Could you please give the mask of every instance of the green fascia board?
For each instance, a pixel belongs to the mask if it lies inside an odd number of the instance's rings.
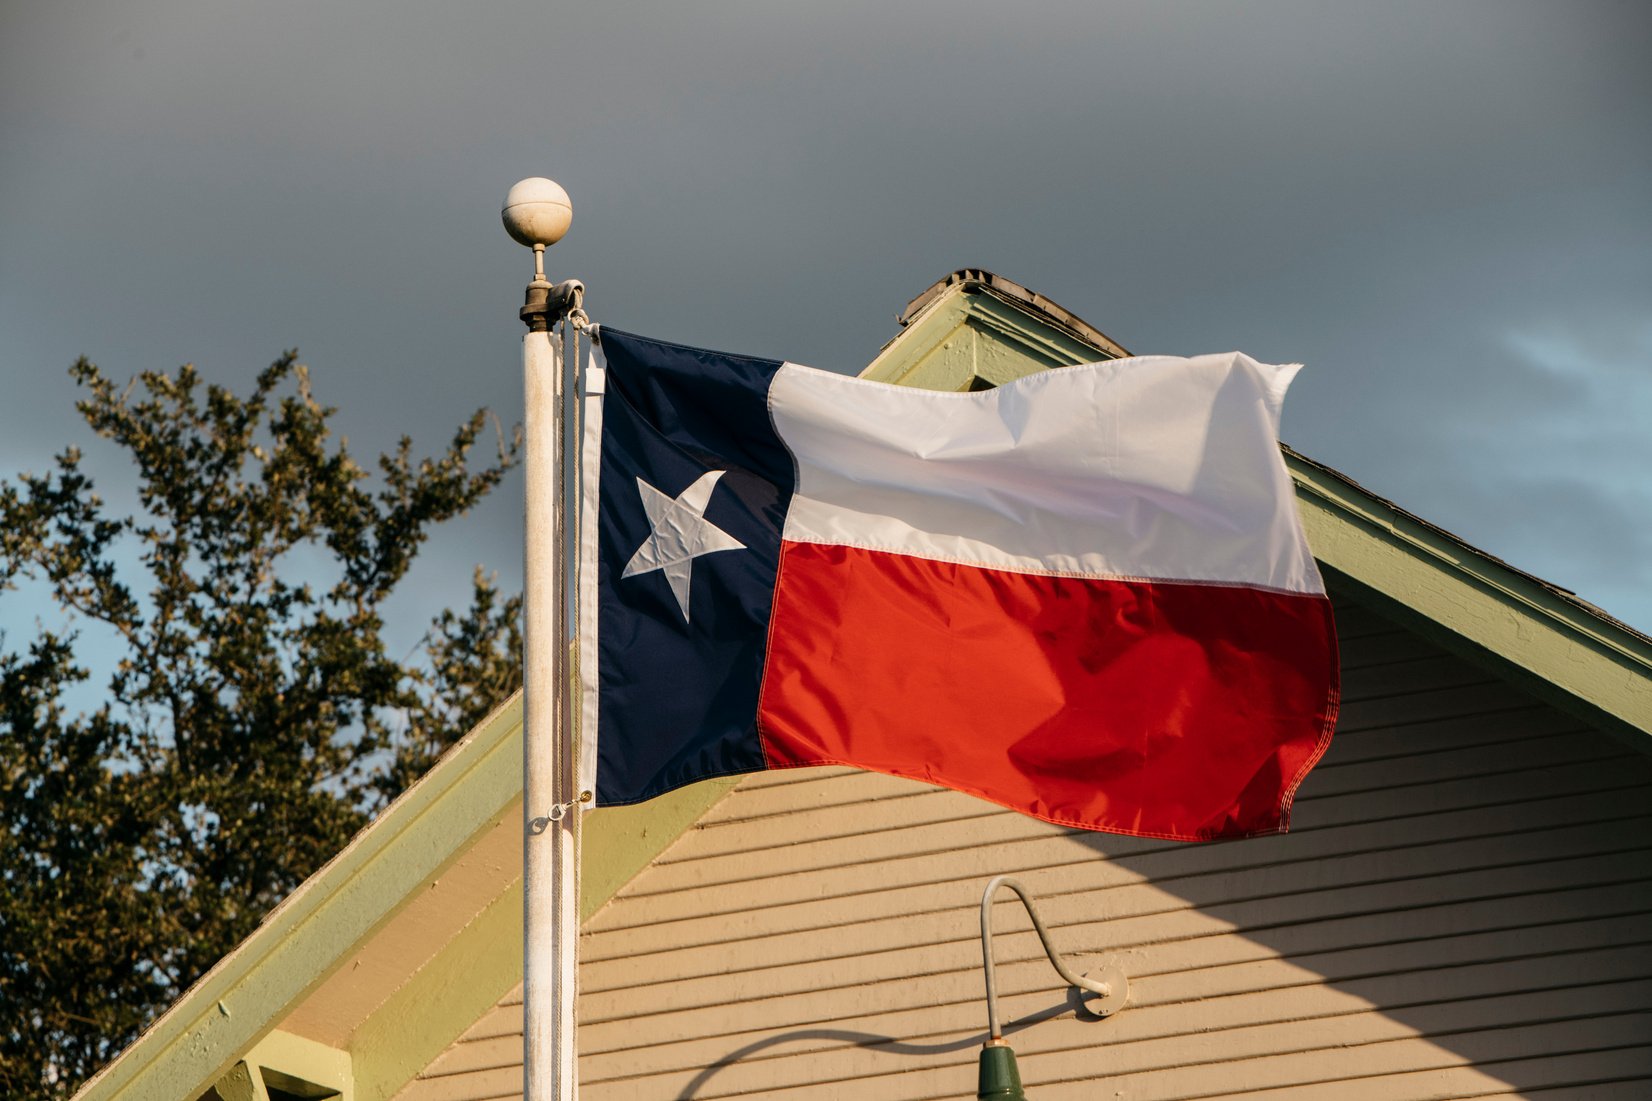
[[[522,881],[519,877],[365,1022],[351,1040],[356,1101],[380,1101],[395,1094],[523,979],[523,900]]]
[[[1369,492],[1336,471],[1287,449],[1286,460],[1296,485],[1299,508],[1312,549],[1338,586],[1372,609],[1647,754],[1652,751],[1652,640],[1576,597],[1476,549],[1442,529]]]
[[[1043,331],[1052,330],[1075,337],[1081,345],[1103,352],[1105,358],[1125,357],[1130,354],[1103,332],[1050,299],[1010,279],[985,269],[958,269],[940,279],[909,302],[897,319],[903,328],[914,327],[912,323],[929,309],[931,305],[956,293],[990,295],[1016,307],[1019,312],[1039,319]]]
[[[351,1042],[356,1101],[386,1101],[445,1050],[523,979],[523,882],[519,876],[485,910],[450,941],[358,1029]],[[739,782],[739,777],[726,777],[691,785],[635,806],[592,810],[582,821],[581,922],[589,918]]]
[[[267,1085],[283,1085],[280,1079],[270,1082],[272,1076],[292,1077],[318,1089],[303,1094],[328,1096],[330,1101],[356,1101],[349,1054],[298,1035],[276,1030],[266,1034],[229,1073],[235,1078],[237,1068],[257,1067],[259,1073],[252,1076],[256,1091],[263,1101],[269,1101]],[[217,1086],[220,1095],[226,1092],[221,1078]]]
[[[207,1089],[392,916],[420,885],[435,877],[499,819],[521,792],[521,704],[519,695],[500,707],[338,854],[270,913],[262,925],[200,980],[125,1051],[83,1086],[76,1096],[84,1101],[171,1099],[191,1101]]]
[[[1117,357],[1124,349],[1098,347],[1042,319],[1021,306],[983,286],[961,282],[927,303],[859,376],[870,380],[944,391],[969,390],[976,379],[998,386],[1036,371]]]
[[[333,859],[269,914],[264,923],[76,1094],[77,1101],[159,1098],[194,1101],[279,1027],[286,1015],[349,959],[419,891],[510,814],[519,813],[522,776],[522,710],[520,691],[461,741]],[[356,1030],[349,1045],[357,1101],[375,1101],[390,1096],[522,979],[522,881],[519,874]],[[726,793],[738,777],[697,784],[639,806],[593,810],[582,821],[584,856],[581,889],[581,920],[594,912]]]

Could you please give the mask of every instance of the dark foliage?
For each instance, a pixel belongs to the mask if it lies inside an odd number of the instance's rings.
[[[478,570],[471,609],[439,616],[412,662],[388,652],[380,613],[433,526],[472,508],[517,460],[514,443],[475,471],[467,463],[486,422],[481,412],[462,425],[443,454],[416,462],[408,439],[380,461],[377,489],[328,428],[333,411],[313,400],[305,370],[288,353],[263,372],[247,397],[202,382],[194,368],[142,375],[124,392],[84,359],[71,372],[89,395],[77,405],[91,428],[120,447],[139,475],[137,515],[110,516],[73,448],[62,453],[51,473],[0,483],[0,621],[11,628],[0,650],[0,1097],[61,1098],[124,1045],[464,732],[518,686],[520,598],[503,598]],[[120,657],[96,710],[72,714],[64,695],[90,676],[76,658],[77,627],[118,637]],[[22,583],[49,590],[74,626],[19,635],[17,614],[4,614],[4,593]]]

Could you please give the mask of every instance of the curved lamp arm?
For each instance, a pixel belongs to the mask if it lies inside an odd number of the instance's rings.
[[[1101,996],[1103,1003],[1096,1011],[1098,1015],[1105,1015],[1121,1007],[1127,992],[1127,982],[1122,973],[1110,967],[1101,980],[1075,975],[1063,962],[1051,943],[1046,929],[1025,887],[1013,877],[1001,875],[988,882],[982,897],[980,919],[989,1031],[989,1044],[1002,1039],[997,1010],[992,934],[991,911],[994,895],[1000,887],[1008,887],[1018,896],[1027,912],[1049,960],[1060,977],[1069,985]]]

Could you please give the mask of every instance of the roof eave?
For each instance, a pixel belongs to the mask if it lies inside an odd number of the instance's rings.
[[[1448,649],[1501,676],[1540,699],[1581,718],[1641,752],[1652,754],[1652,639],[1570,592],[1507,563],[1359,485],[1352,479],[1287,447],[1286,459],[1297,488],[1298,505],[1316,558],[1363,602]]]
[[[957,287],[964,293],[985,293],[1017,307],[1051,327],[1077,339],[1104,353],[1104,358],[1122,358],[1131,354],[1100,330],[1050,299],[1012,280],[984,269],[964,268],[950,273],[913,298],[896,318],[904,331],[888,343],[897,341],[926,308],[952,288]]]

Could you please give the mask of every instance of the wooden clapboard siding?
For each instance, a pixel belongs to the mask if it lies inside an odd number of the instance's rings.
[[[841,768],[748,777],[586,924],[581,975],[582,1094],[591,1101],[734,1097],[934,1099],[969,1096],[984,1023],[975,905],[987,877],[1013,871],[1033,889],[1057,942],[1081,970],[1112,957],[1132,976],[1131,1007],[1107,1021],[1080,1020],[1018,909],[1006,900],[997,908],[1000,1005],[1030,1093],[1039,1099],[1268,1099],[1623,1098],[1652,1096],[1652,772],[1647,759],[1360,608],[1338,608],[1346,702],[1332,750],[1301,790],[1291,835],[1226,844],[1194,845],[1081,833],[1035,821],[949,791]],[[403,1101],[469,1101],[520,1096],[521,992],[498,1004],[400,1094]]]

